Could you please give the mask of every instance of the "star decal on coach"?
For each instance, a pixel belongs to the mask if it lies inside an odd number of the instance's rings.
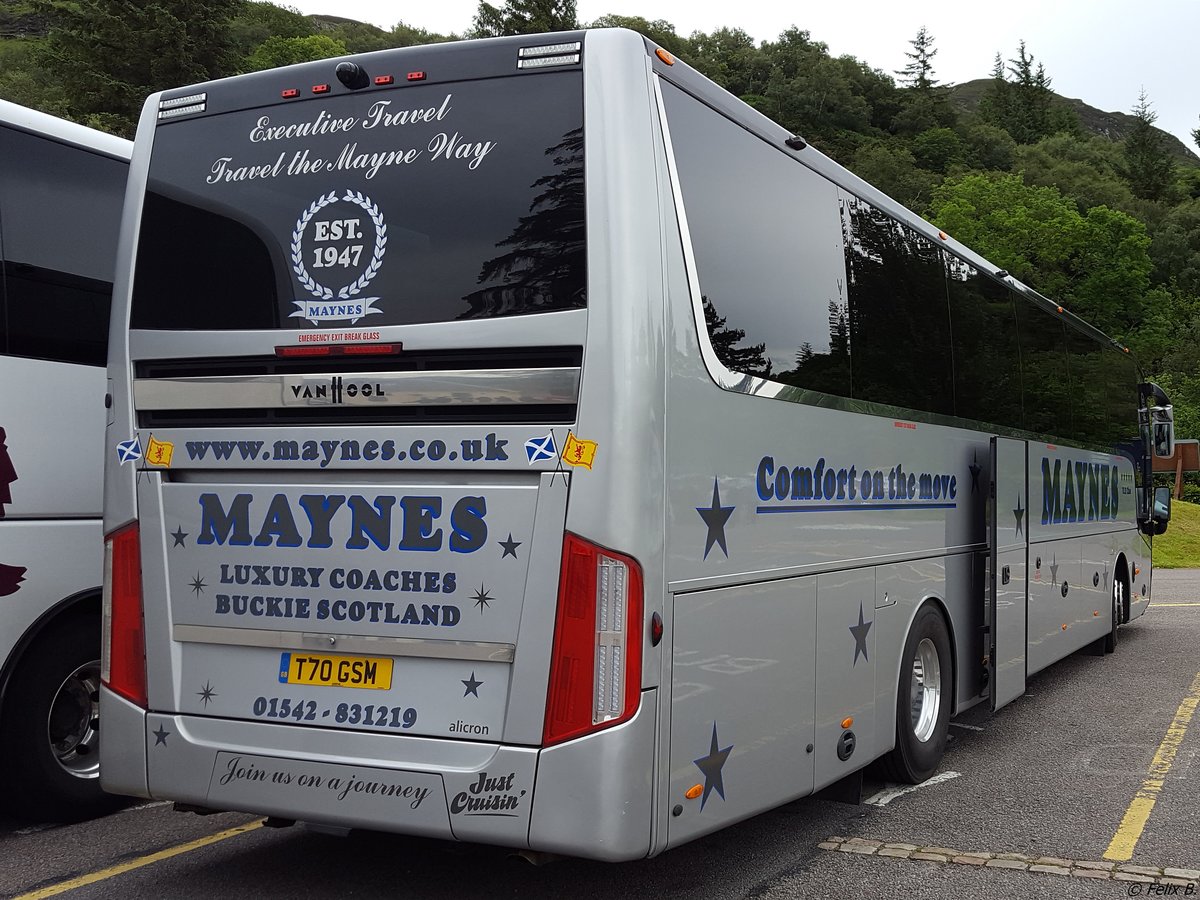
[[[1021,535],[1023,531],[1023,522],[1025,510],[1023,509],[1020,496],[1018,496],[1017,507],[1013,511],[1016,523],[1016,535]]]
[[[475,590],[472,599],[474,603],[480,610],[481,614],[489,607],[495,598],[490,595],[486,590],[486,586],[481,583],[481,587],[477,590]]]
[[[181,525],[177,527],[176,531],[168,534],[174,539],[173,547],[185,546],[185,540],[188,536],[188,533],[183,533]]]
[[[860,600],[860,606],[857,625],[849,626],[849,630],[854,638],[855,644],[853,665],[857,664],[860,652],[865,661],[869,661],[866,639],[874,620],[864,621],[863,607]]]
[[[503,548],[502,559],[510,556],[516,559],[518,558],[516,552],[517,547],[521,546],[523,542],[514,541],[511,532],[509,532],[507,540],[496,542]]]
[[[697,507],[696,510],[704,522],[707,528],[703,558],[706,559],[714,545],[719,546],[728,559],[729,553],[726,541],[725,527],[736,506],[722,506],[720,501],[718,480],[714,476],[712,502],[710,508]]]
[[[189,584],[190,588],[199,598],[207,587],[207,585],[203,580],[200,573],[197,572],[196,576]]]
[[[207,680],[202,689],[196,693],[198,695],[206,708],[212,700],[219,695],[214,689],[210,682]]]
[[[719,750],[719,745],[716,722],[714,720],[709,751],[708,755],[694,760],[694,764],[701,770],[705,780],[700,807],[702,811],[710,794],[714,789],[724,801],[725,800],[722,769],[734,745]]]
[[[969,466],[972,484],[972,493],[978,492],[979,488],[979,476],[983,468],[978,465],[977,456],[977,451],[975,451],[972,462]]]
[[[168,737],[170,736],[171,732],[167,731],[160,723],[158,730],[151,732],[155,737],[155,746],[161,745],[166,746]]]
[[[465,687],[464,698],[470,695],[479,698],[478,688],[484,683],[476,678],[473,670],[468,680],[460,680]]]

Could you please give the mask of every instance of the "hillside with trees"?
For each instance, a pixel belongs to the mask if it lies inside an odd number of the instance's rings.
[[[218,77],[339,55],[460,38],[529,33],[588,26],[621,26],[640,31],[747,102],[1014,274],[1131,346],[1146,372],[1172,393],[1180,437],[1200,437],[1200,158],[1173,136],[1155,127],[1154,99],[1139,91],[1136,72],[1130,74],[1128,113],[1104,112],[1054,92],[1051,74],[1024,43],[980,60],[980,71],[991,75],[956,86],[941,84],[936,72],[937,36],[923,27],[908,41],[906,66],[887,73],[851,56],[836,56],[798,25],[759,43],[736,25],[683,36],[667,21],[612,15],[580,23],[573,0],[508,0],[502,6],[480,1],[475,17],[458,35],[441,35],[401,21],[389,30],[335,16],[307,16],[287,7],[246,0],[10,0],[0,11],[0,97],[130,137],[144,97],[152,91]],[[1200,127],[1191,136],[1200,145]]]

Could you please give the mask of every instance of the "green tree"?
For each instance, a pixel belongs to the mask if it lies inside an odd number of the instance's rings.
[[[918,167],[912,152],[898,139],[893,138],[885,140],[870,140],[862,144],[855,152],[848,166],[854,173],[911,209],[923,209],[929,202],[933,188],[940,180],[939,176],[929,171]]]
[[[1020,144],[1030,144],[1059,131],[1078,131],[1078,121],[1074,113],[1056,103],[1051,87],[1051,81],[1044,69],[1027,50],[1025,42],[1020,41],[1016,58],[1008,61],[1007,68],[998,53],[992,72],[993,81],[980,106],[980,113],[985,122],[1003,128]]]
[[[1120,174],[1121,150],[1111,141],[1096,135],[1084,138],[1065,133],[1059,133],[1043,139],[1035,144],[1016,147],[1011,167],[1022,174],[1026,183],[1032,186],[1055,187],[1065,196],[1073,199],[1081,213],[1094,206],[1103,205],[1129,212],[1134,208],[1132,193]]]
[[[242,6],[243,0],[122,0],[40,0],[35,7],[46,14],[51,24],[44,52],[47,65],[59,72],[68,98],[68,113],[72,118],[131,137],[145,96],[157,90],[186,85],[233,73],[238,61],[230,42],[229,25]]]
[[[290,38],[308,36],[316,33],[316,26],[313,19],[300,13],[298,9],[269,2],[244,2],[235,16],[230,20],[228,28],[229,40],[234,53],[245,58],[270,37]]]
[[[274,36],[269,38],[256,48],[246,61],[245,71],[259,71],[294,64],[347,55],[347,47],[341,42],[323,34],[289,38]]]
[[[1016,144],[1007,131],[1002,128],[981,121],[973,122],[961,131],[966,150],[966,161],[969,166],[976,169],[1006,171],[1012,167]]]
[[[484,0],[480,1],[472,27],[466,36],[475,38],[572,30],[579,27],[576,11],[576,0],[507,0],[502,8],[494,6]]]
[[[935,128],[951,126],[957,122],[957,115],[948,101],[946,89],[940,86],[934,74],[932,61],[937,52],[933,45],[935,39],[922,26],[911,43],[913,50],[904,54],[911,60],[904,68],[896,73],[904,86],[902,110],[894,117],[892,125],[895,131],[902,134],[915,135]]]
[[[912,154],[917,164],[923,168],[936,173],[946,173],[951,166],[963,163],[966,155],[966,150],[959,135],[951,129],[942,127],[929,129],[914,137],[912,144]]]
[[[914,39],[910,41],[913,51],[904,53],[910,61],[903,69],[896,72],[904,86],[922,93],[930,93],[938,86],[938,82],[933,76],[934,72],[932,61],[937,52],[933,45],[934,39],[923,25]]]
[[[1190,132],[1194,142],[1200,147],[1200,127]]]
[[[989,260],[1111,334],[1123,336],[1141,322],[1152,264],[1148,251],[1150,240],[1142,223],[1126,213],[1099,206],[1081,214],[1074,203],[1051,187],[1027,186],[1018,174],[972,173],[950,178],[934,190],[931,208],[935,224],[981,253]]]
[[[1169,199],[1175,180],[1175,164],[1166,147],[1166,136],[1153,126],[1158,116],[1152,109],[1144,88],[1140,93],[1138,102],[1133,109],[1135,125],[1123,143],[1124,164],[1122,173],[1136,196],[1143,199],[1155,201]]]
[[[624,28],[638,32],[673,54],[682,57],[689,55],[691,49],[690,42],[685,38],[677,34],[674,25],[664,20],[655,20],[651,21],[639,16],[628,16],[613,14],[607,14],[587,24],[589,28]]]
[[[691,53],[689,61],[697,70],[729,91],[742,98],[761,95],[765,93],[771,72],[771,64],[765,52],[759,51],[753,40],[745,31],[735,28],[720,28],[709,34],[694,32],[690,37]]]
[[[444,42],[457,39],[457,35],[452,34],[446,35],[411,26],[399,21],[391,30],[389,46],[394,47],[402,47]]]

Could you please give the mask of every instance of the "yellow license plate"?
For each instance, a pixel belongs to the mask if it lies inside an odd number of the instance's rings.
[[[285,652],[281,654],[279,670],[279,683],[291,684],[387,690],[391,688],[393,660],[389,658],[338,655],[321,653]]]

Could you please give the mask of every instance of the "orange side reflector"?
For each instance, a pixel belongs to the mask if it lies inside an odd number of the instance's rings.
[[[686,791],[685,796],[688,799],[696,799],[703,793],[703,786],[699,784],[694,785]]]
[[[656,56],[664,63],[669,66],[673,65],[675,60],[672,54],[662,48],[656,48]]]
[[[1067,630],[1068,626],[1065,622],[1061,627],[1063,631]]]
[[[1094,616],[1098,618],[1099,614],[1098,610],[1096,611],[1094,611]]]
[[[846,717],[841,721],[841,726],[844,730],[848,729],[852,727],[854,721],[852,717]]]
[[[1134,572],[1135,576],[1140,574],[1141,570],[1139,566],[1135,565],[1134,570]]]

